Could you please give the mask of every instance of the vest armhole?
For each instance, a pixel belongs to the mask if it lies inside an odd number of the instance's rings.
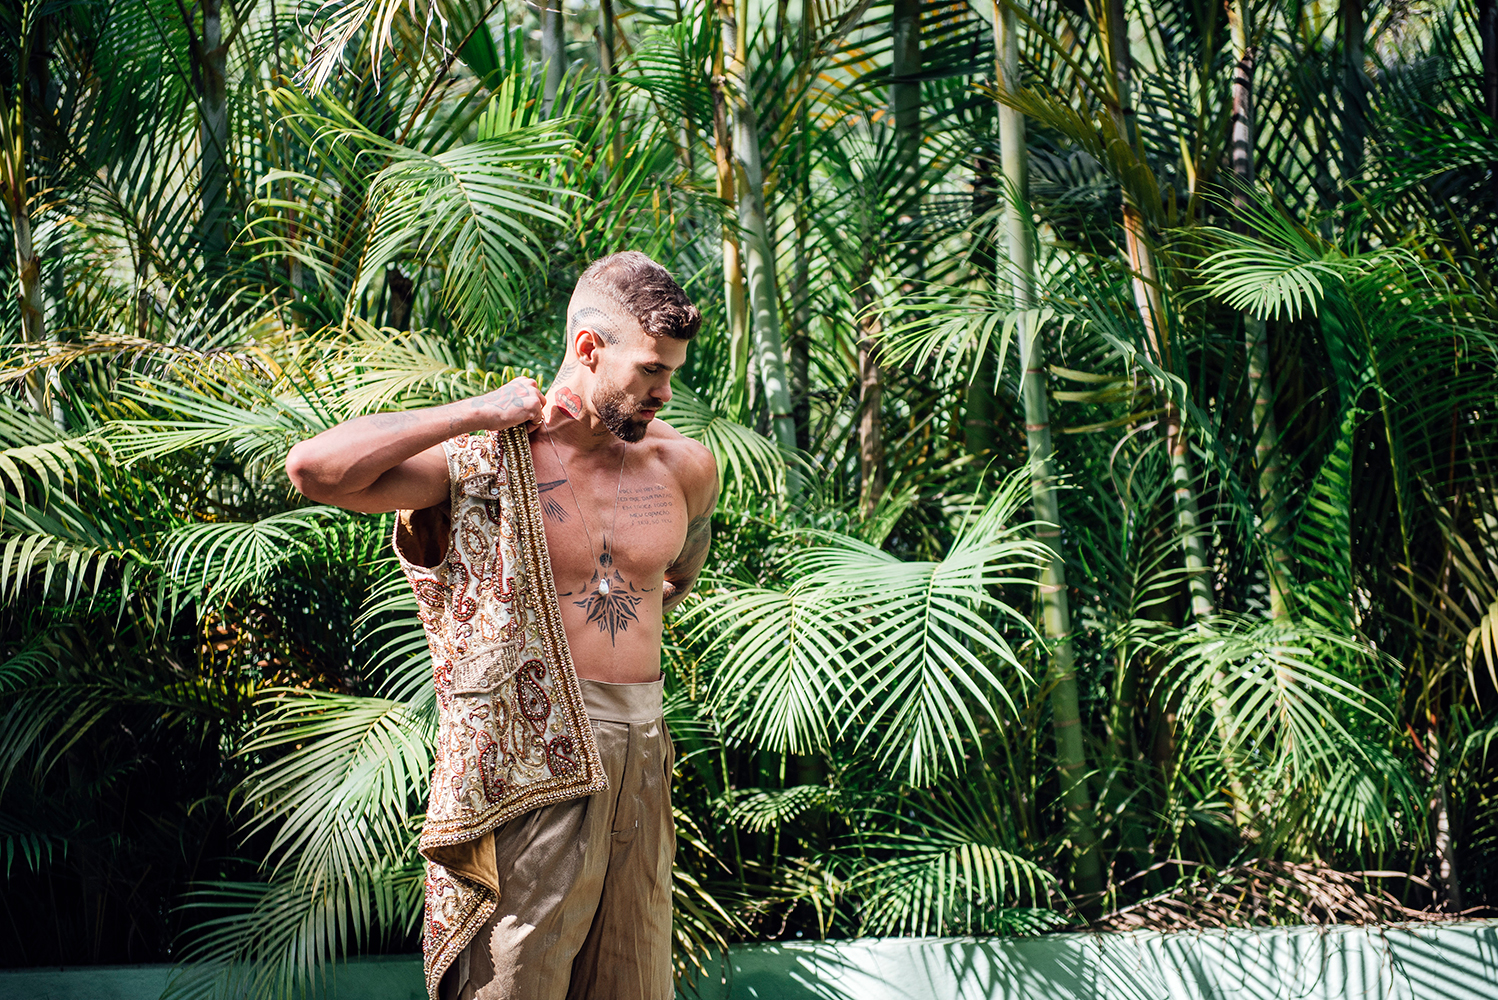
[[[404,510],[397,512],[392,544],[400,560],[411,567],[432,571],[446,562],[451,541],[451,515],[448,505],[440,504],[420,510]]]

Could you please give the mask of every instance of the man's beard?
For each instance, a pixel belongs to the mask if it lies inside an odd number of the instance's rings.
[[[607,428],[624,442],[631,443],[641,441],[647,432],[649,421],[633,418],[627,396],[614,385],[600,384],[591,395],[596,412]]]

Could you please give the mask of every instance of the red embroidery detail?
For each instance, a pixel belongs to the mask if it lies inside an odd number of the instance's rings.
[[[551,712],[551,703],[541,685],[545,680],[545,665],[540,659],[530,659],[523,664],[517,678],[517,700],[520,711],[536,730],[539,736],[544,732],[546,722]]]
[[[514,590],[515,578],[512,576],[500,576],[496,578],[498,581],[498,586],[494,593],[496,599],[502,603],[507,604],[511,603],[514,598]]]
[[[430,579],[423,579],[415,582],[413,588],[420,603],[433,610],[439,610],[444,606],[447,596],[447,588],[437,581]]]
[[[478,750],[477,759],[481,782],[487,797],[492,801],[498,801],[504,794],[506,787],[500,772],[501,756],[498,744],[481,731],[477,742]]]
[[[450,569],[452,580],[452,602],[451,613],[454,618],[460,621],[469,621],[478,610],[477,601],[466,593],[469,579],[468,569],[460,562],[455,562]]]
[[[546,747],[547,766],[553,775],[566,777],[574,774],[582,767],[570,736],[563,734],[554,738]]]

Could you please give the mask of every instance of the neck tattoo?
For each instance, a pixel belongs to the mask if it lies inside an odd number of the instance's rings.
[[[601,531],[604,543],[604,551],[600,554],[595,551],[585,516],[570,479],[570,475],[557,450],[549,428],[545,435],[562,472],[582,523],[592,559],[599,579],[598,593],[606,598],[611,591],[610,575],[612,567],[612,558],[608,550],[608,534]],[[621,458],[611,521],[611,527],[617,527],[617,509],[627,453],[627,442],[621,441]]]

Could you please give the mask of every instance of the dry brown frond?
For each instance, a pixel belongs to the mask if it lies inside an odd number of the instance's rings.
[[[1319,863],[1299,863],[1259,859],[1217,870],[1182,861],[1198,869],[1165,892],[1111,911],[1092,924],[1092,929],[1114,931],[1169,931],[1294,924],[1327,925],[1449,920],[1476,913],[1457,914],[1407,907],[1379,884],[1386,879],[1402,879],[1429,892],[1431,887],[1417,876],[1391,871],[1340,871]]]

